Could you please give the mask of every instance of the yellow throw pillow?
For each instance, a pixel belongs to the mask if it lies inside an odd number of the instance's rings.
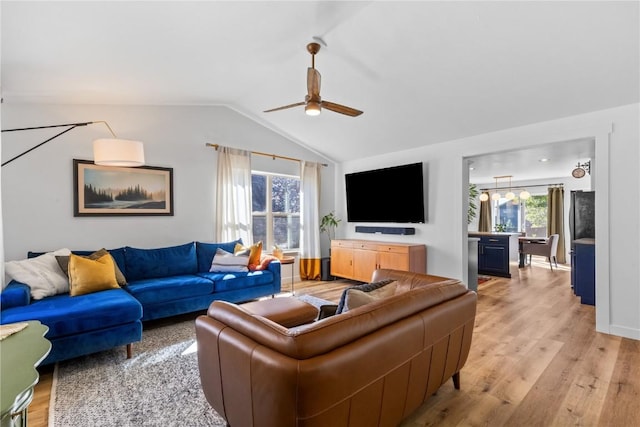
[[[65,256],[56,256],[56,259],[60,267],[66,276],[68,277],[68,273],[69,255]],[[114,269],[116,278],[118,285],[122,286],[126,286],[127,282],[125,277],[119,268],[114,259]],[[83,257],[95,260],[107,254],[112,255],[105,249],[103,248],[99,250]]]
[[[249,266],[253,265],[254,266],[259,265],[261,261],[262,249],[262,240],[254,244],[249,247],[247,247],[237,242],[234,248],[234,256],[242,252],[249,251]]]
[[[116,278],[113,258],[108,253],[95,260],[92,260],[84,257],[71,254],[69,260],[68,269],[70,288],[70,296],[77,296],[108,289],[115,289],[119,288]]]

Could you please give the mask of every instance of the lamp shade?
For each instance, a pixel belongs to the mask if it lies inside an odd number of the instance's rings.
[[[132,167],[143,166],[145,163],[143,146],[142,142],[138,141],[121,139],[98,139],[93,142],[94,158],[95,165],[111,166]]]
[[[479,196],[479,200],[481,201],[485,201],[489,200],[489,194],[485,192],[484,192]]]
[[[307,115],[314,116],[318,116],[321,112],[321,108],[319,103],[314,101],[308,101],[305,107],[305,111]]]
[[[520,199],[525,200],[529,199],[531,195],[530,194],[527,190],[523,190],[520,194]]]
[[[513,200],[515,198],[515,194],[511,191],[510,191],[505,194],[505,199],[511,201],[509,200]]]
[[[500,200],[501,196],[500,194],[496,192],[492,196],[492,200],[496,201]]]

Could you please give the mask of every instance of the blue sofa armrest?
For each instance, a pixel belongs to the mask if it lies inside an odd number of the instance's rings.
[[[12,280],[0,294],[0,310],[8,309],[9,308],[29,305],[31,302],[30,287],[23,283]]]
[[[281,264],[279,260],[272,260],[267,267],[267,270],[272,272],[274,277],[274,292],[279,292],[281,289]]]

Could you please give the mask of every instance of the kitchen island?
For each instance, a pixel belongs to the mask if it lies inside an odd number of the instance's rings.
[[[481,239],[478,241],[478,273],[488,275],[511,278],[510,268],[512,263],[517,263],[519,258],[518,241],[520,233],[498,232],[469,232],[467,236]]]

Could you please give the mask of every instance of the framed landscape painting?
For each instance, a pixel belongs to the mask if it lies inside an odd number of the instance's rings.
[[[138,167],[116,167],[95,165],[92,161],[74,159],[74,216],[137,216],[158,215],[173,216],[173,168],[167,168],[146,166]]]

